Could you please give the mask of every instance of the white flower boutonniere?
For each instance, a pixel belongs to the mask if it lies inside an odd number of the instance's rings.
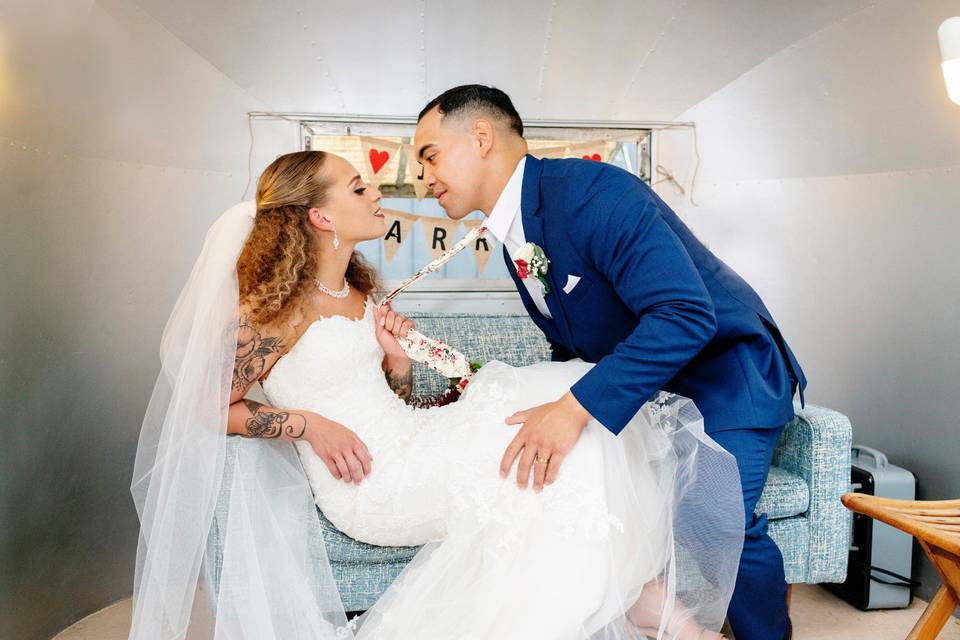
[[[533,276],[540,282],[544,296],[550,292],[550,288],[545,276],[548,270],[549,260],[540,246],[528,242],[521,246],[517,251],[513,257],[519,279],[524,279]]]

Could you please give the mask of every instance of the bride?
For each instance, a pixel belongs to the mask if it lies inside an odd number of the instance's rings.
[[[508,419],[520,410],[560,398],[592,365],[578,360],[515,368],[494,360],[480,368],[457,403],[425,409],[411,407],[412,363],[398,341],[414,326],[409,319],[375,303],[377,276],[354,249],[359,242],[381,238],[387,232],[376,189],[367,186],[349,162],[331,153],[308,151],[279,156],[259,178],[255,205],[239,204],[215,222],[164,331],[161,346],[162,369],[142,426],[132,488],[141,523],[130,638],[532,639],[713,638],[722,623],[738,567],[743,515],[736,461],[703,433],[703,421],[690,400],[663,392],[648,402],[618,436],[591,419],[556,475],[532,488],[523,465],[500,470],[503,453],[522,425]],[[360,617],[347,622],[323,547],[314,503],[337,528],[355,539],[375,545],[425,545],[377,603]],[[221,559],[203,556],[219,494],[230,492]],[[230,478],[225,473],[226,437],[240,437]],[[267,403],[246,397],[259,381]],[[217,593],[206,591],[216,571]]]

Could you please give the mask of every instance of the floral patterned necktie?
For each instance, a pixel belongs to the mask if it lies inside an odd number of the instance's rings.
[[[453,380],[456,389],[461,392],[465,389],[473,373],[471,364],[465,355],[439,340],[428,337],[414,330],[410,330],[406,337],[397,337],[397,341],[411,359],[424,365]],[[464,238],[403,282],[378,303],[380,307],[392,301],[398,294],[426,276],[437,271],[452,258],[480,237],[486,232],[486,226],[478,226],[467,233]]]

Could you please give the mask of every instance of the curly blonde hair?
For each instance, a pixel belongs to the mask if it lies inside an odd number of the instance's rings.
[[[250,320],[257,324],[282,323],[295,308],[296,304],[311,287],[316,276],[319,242],[308,220],[308,209],[324,205],[331,182],[322,172],[327,154],[322,151],[301,151],[280,156],[270,164],[259,178],[256,196],[257,211],[254,224],[237,261],[240,302],[248,307]],[[346,279],[352,287],[366,295],[378,288],[377,273],[355,250],[346,271]]]

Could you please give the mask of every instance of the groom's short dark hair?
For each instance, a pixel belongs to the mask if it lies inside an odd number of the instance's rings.
[[[521,119],[508,95],[500,89],[477,84],[470,84],[455,87],[447,90],[429,102],[420,113],[418,117],[418,123],[430,111],[437,106],[442,115],[452,115],[469,111],[473,111],[505,119],[511,129],[521,136],[523,135],[523,125]]]

